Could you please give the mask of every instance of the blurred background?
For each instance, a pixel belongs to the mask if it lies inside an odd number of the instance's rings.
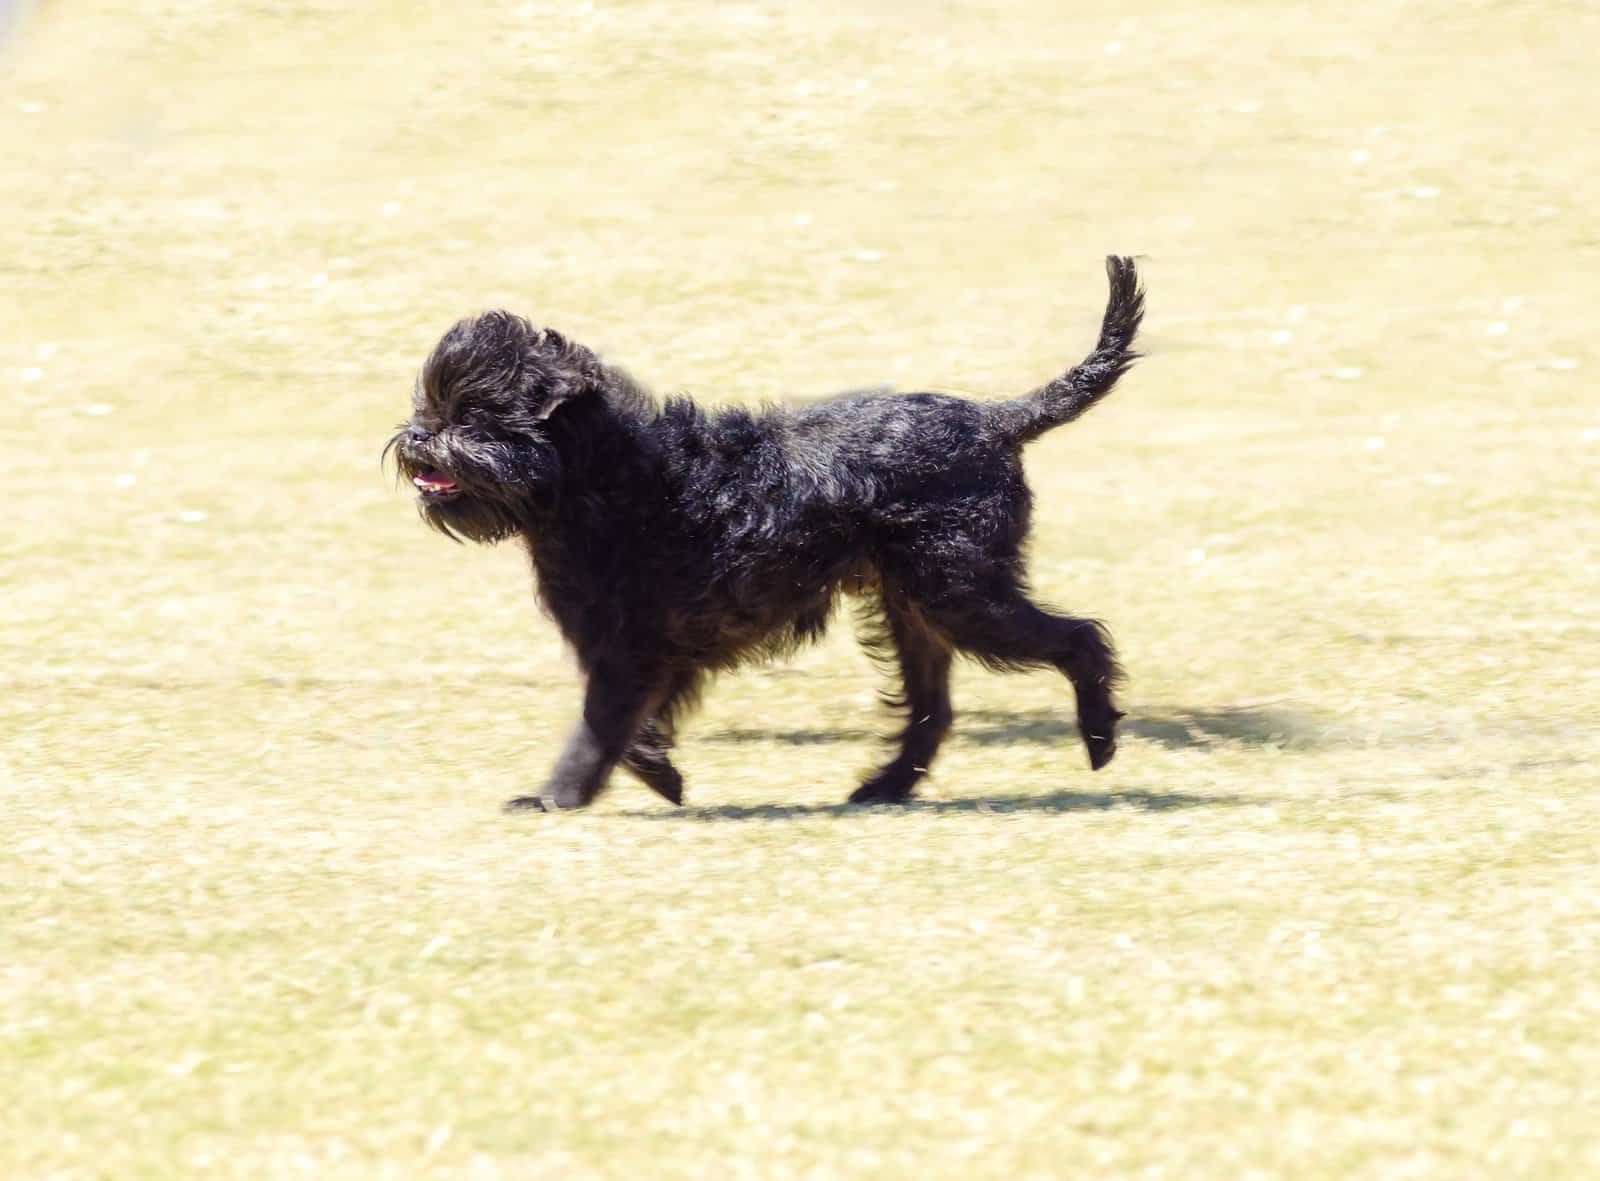
[[[46,1175],[966,1176],[1204,1176],[1595,1175],[1597,878],[1596,347],[1600,9],[1589,3],[1037,3],[156,3],[56,2],[0,8],[0,384],[10,511],[0,535],[0,1055],[0,1173]],[[1131,672],[1129,740],[1111,771],[1088,777],[1059,679],[962,674],[956,735],[917,809],[872,816],[834,808],[877,754],[876,674],[838,634],[794,663],[725,681],[684,736],[692,808],[670,815],[626,781],[590,816],[545,826],[495,815],[498,800],[534,786],[577,705],[577,681],[514,550],[457,549],[424,529],[377,459],[427,348],[456,316],[502,305],[582,339],[656,388],[710,401],[802,398],[882,382],[989,397],[1020,393],[1080,358],[1095,335],[1108,252],[1139,254],[1151,294],[1144,362],[1101,410],[1030,449],[1041,593],[1112,624]]]

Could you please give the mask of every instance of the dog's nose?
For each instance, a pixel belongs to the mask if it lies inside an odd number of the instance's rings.
[[[423,428],[418,426],[411,426],[407,432],[409,439],[414,443],[423,443],[432,437],[430,432]]]

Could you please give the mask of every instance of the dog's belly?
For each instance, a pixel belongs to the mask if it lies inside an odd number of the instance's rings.
[[[785,655],[823,636],[841,592],[854,595],[874,592],[878,584],[875,567],[858,556],[835,550],[831,560],[812,563],[775,563],[767,567],[748,568],[707,588],[693,608],[674,613],[667,634],[673,645],[702,663],[724,667]]]

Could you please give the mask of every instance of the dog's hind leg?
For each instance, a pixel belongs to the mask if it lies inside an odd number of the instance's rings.
[[[899,736],[900,751],[850,796],[851,804],[901,803],[912,795],[915,785],[927,772],[953,721],[949,684],[952,655],[949,644],[930,627],[913,605],[893,591],[885,593],[883,606],[885,635],[869,644],[874,648],[891,648],[898,661],[902,684],[901,704],[907,711],[907,724]]]
[[[1116,707],[1112,695],[1121,675],[1107,630],[1098,621],[1055,614],[1034,604],[1018,586],[1010,583],[994,593],[975,592],[955,600],[943,598],[929,609],[931,616],[963,652],[994,668],[1005,669],[1052,665],[1068,677],[1075,689],[1079,728],[1093,770],[1099,770],[1111,761],[1116,751],[1116,724],[1123,715]]]

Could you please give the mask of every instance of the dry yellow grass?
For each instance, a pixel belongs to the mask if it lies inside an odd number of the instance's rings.
[[[1590,1177],[1600,1174],[1600,930],[1595,307],[1600,306],[1598,10],[1585,4],[1123,5],[1113,12],[1048,4],[148,4],[47,4],[8,49],[0,114],[0,374],[8,509],[0,553],[0,1174],[8,1177]],[[834,807],[876,754],[875,676],[840,634],[796,663],[724,681],[685,738],[692,808],[673,813],[625,780],[588,816],[504,819],[495,804],[536,783],[575,707],[575,679],[512,551],[457,550],[424,530],[375,464],[422,353],[452,316],[500,302],[563,327],[659,384],[711,398],[814,394],[882,380],[986,394],[1017,392],[1079,356],[1093,334],[1105,252],[1142,252],[1151,289],[1148,358],[1107,406],[1029,453],[1040,502],[1036,582],[1055,601],[1111,620],[1131,670],[1132,735],[1111,771],[1088,775],[1058,678],[960,676],[958,732],[918,807],[872,814]]]

